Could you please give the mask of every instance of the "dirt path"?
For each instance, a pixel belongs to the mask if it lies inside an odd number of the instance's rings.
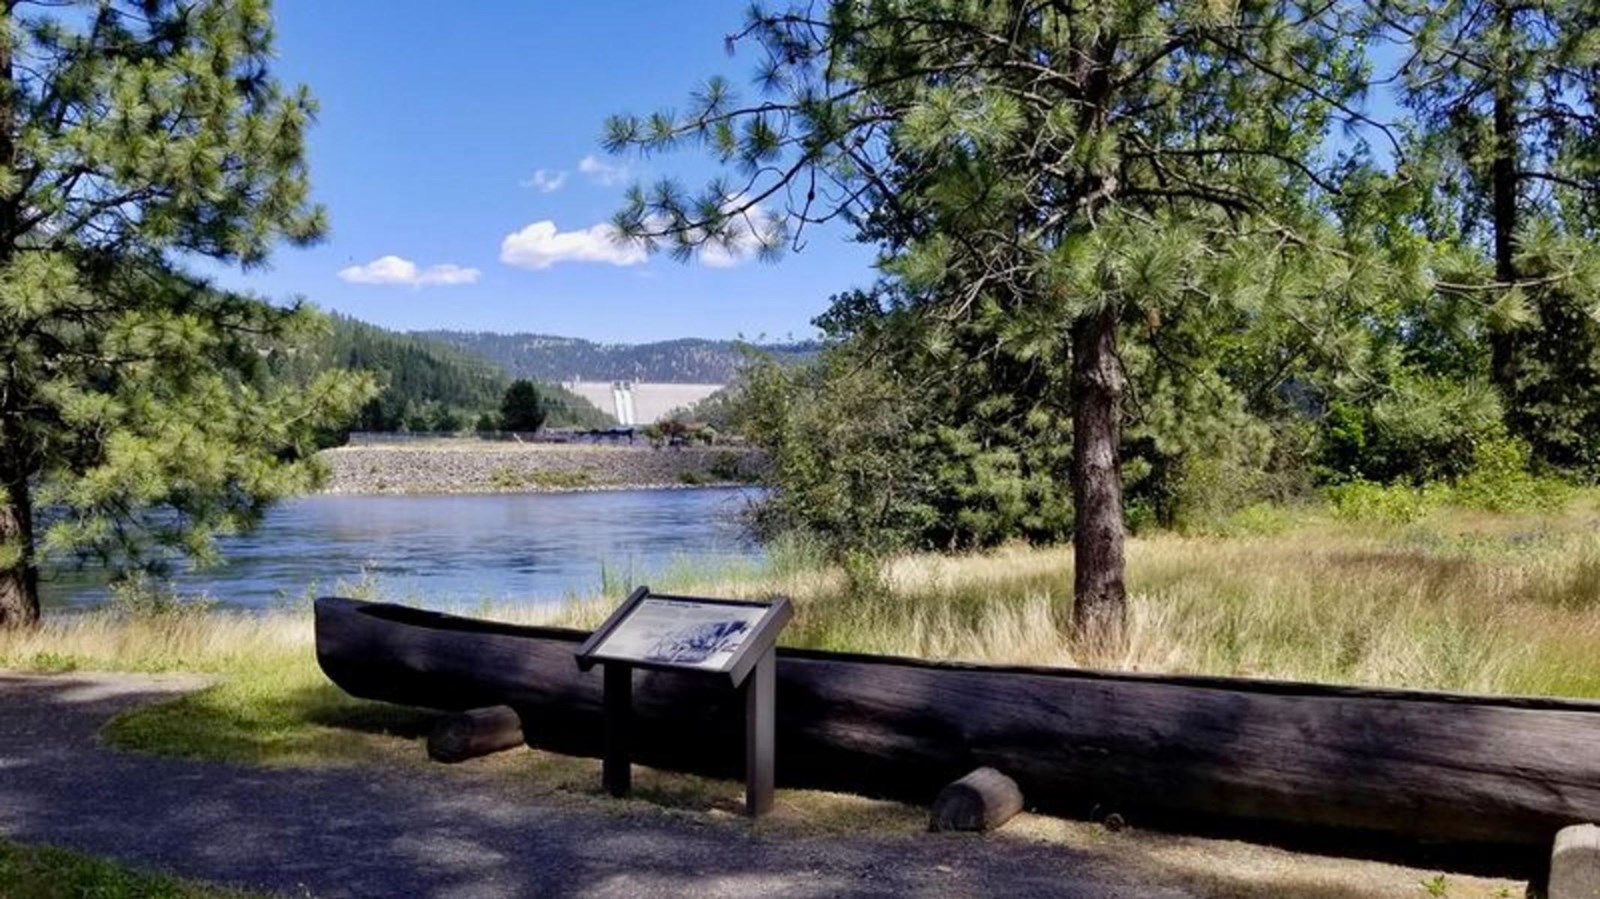
[[[1168,839],[1166,855],[1136,852],[1123,859],[1103,847],[1092,851],[1025,840],[922,835],[794,837],[680,816],[621,816],[508,797],[490,779],[450,772],[355,769],[266,769],[118,753],[101,745],[94,734],[117,711],[199,686],[194,678],[128,676],[0,677],[0,837],[65,846],[193,878],[296,895],[357,896],[517,897],[522,896],[972,896],[1184,899],[1201,895],[1286,896],[1340,899],[1377,895],[1363,877],[1379,875],[1422,896],[1412,872],[1357,862],[1348,877],[1310,866],[1267,888],[1242,875],[1231,889],[1228,866],[1197,879],[1184,858],[1230,845]],[[1282,865],[1296,856],[1255,849]]]

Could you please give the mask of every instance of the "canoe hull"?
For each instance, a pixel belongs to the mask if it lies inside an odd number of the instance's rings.
[[[1295,843],[1302,835],[1386,854],[1443,846],[1481,869],[1530,872],[1546,856],[1557,829],[1600,818],[1600,703],[1362,689],[1226,678],[1125,675],[1062,669],[945,664],[877,656],[780,649],[777,670],[778,782],[930,802],[942,786],[981,766],[994,767],[1016,780],[1032,809],[1079,817],[1120,813],[1128,821],[1206,831],[1220,829]],[[603,731],[601,671],[579,672],[573,654],[586,633],[566,629],[512,626],[392,606],[329,598],[316,602],[318,660],[333,682],[356,697],[448,710],[508,704],[521,713],[528,744],[568,754],[599,756]],[[725,688],[706,679],[666,672],[638,672],[635,684],[635,757],[640,764],[717,776],[736,775],[742,763],[742,703]]]

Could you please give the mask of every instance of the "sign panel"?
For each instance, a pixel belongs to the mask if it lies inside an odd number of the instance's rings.
[[[698,601],[694,599],[647,596],[635,604],[620,621],[615,624],[592,651],[593,659],[624,661],[719,672],[728,670],[739,650],[771,609],[770,605]]]

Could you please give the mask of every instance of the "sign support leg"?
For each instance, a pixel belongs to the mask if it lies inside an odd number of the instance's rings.
[[[625,664],[609,663],[604,665],[603,685],[605,721],[604,754],[602,768],[602,782],[607,792],[614,797],[626,797],[631,790],[631,763],[630,759],[632,720],[631,696],[632,692],[632,667]]]
[[[744,685],[746,728],[746,813],[751,817],[758,817],[771,811],[774,804],[775,772],[774,765],[775,729],[775,652],[769,647],[761,656]]]

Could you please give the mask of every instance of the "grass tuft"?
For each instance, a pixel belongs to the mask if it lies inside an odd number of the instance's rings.
[[[0,840],[0,896],[4,899],[160,899],[248,899],[251,894],[136,870],[116,863],[53,847],[27,846]]]

